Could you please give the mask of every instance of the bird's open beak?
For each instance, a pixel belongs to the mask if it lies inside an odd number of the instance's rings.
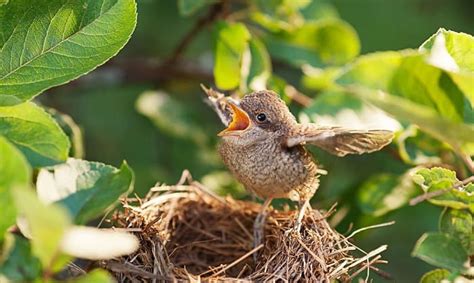
[[[246,112],[244,111],[238,106],[231,102],[228,102],[229,107],[230,106],[233,113],[231,122],[227,128],[219,133],[218,136],[224,136],[239,135],[249,127],[251,123],[250,119]]]

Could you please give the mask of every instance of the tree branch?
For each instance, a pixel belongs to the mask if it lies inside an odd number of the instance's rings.
[[[174,50],[172,54],[163,63],[163,65],[171,65],[176,62],[181,56],[189,45],[200,32],[209,24],[213,22],[223,14],[226,10],[223,2],[219,2],[211,6],[207,14],[198,20],[193,27],[182,39]]]

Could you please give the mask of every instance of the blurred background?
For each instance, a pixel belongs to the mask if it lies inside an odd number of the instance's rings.
[[[124,158],[136,172],[135,192],[142,196],[156,183],[176,183],[183,169],[189,169],[195,178],[223,194],[231,194],[239,198],[249,198],[242,187],[235,182],[224,167],[216,152],[217,134],[223,127],[215,114],[203,101],[204,95],[198,85],[214,86],[213,71],[213,26],[205,20],[212,11],[212,4],[186,16],[179,12],[177,2],[168,0],[138,0],[138,26],[129,43],[119,55],[89,75],[64,86],[49,90],[50,94],[41,96],[40,102],[72,117],[82,130],[86,159],[118,166]],[[423,232],[437,229],[439,208],[423,203],[416,206],[404,206],[392,211],[379,211],[376,201],[366,202],[367,194],[393,185],[394,176],[400,179],[411,166],[401,160],[396,144],[384,151],[364,156],[338,158],[314,149],[317,159],[330,174],[321,178],[321,187],[313,200],[314,207],[327,209],[337,202],[338,211],[331,221],[341,233],[368,225],[395,220],[396,225],[360,233],[356,239],[357,244],[368,251],[387,243],[390,249],[383,255],[390,263],[383,268],[399,282],[414,282],[425,272],[433,268],[420,260],[409,256],[414,244]],[[331,1],[318,1],[321,8],[315,17],[339,17],[352,25],[359,37],[361,54],[377,51],[416,48],[441,27],[474,35],[474,0],[336,0]],[[305,94],[302,98],[316,99],[308,104],[287,100],[293,113],[302,120],[312,112],[333,114],[334,103],[340,110],[352,102],[331,102],[302,84],[302,73],[300,68],[274,56],[271,49],[273,73]],[[229,1],[230,14],[237,19],[245,16],[246,10],[234,13],[251,1]],[[425,136],[422,141],[432,142]],[[375,276],[376,281],[383,280]]]

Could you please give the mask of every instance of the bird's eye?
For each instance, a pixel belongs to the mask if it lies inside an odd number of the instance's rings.
[[[267,119],[266,115],[263,113],[261,113],[257,115],[256,118],[258,122],[265,122]]]

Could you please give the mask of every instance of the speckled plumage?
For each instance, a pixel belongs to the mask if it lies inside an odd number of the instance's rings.
[[[303,146],[285,147],[285,137],[298,126],[295,118],[284,103],[274,93],[267,91],[253,93],[244,97],[240,104],[241,108],[248,113],[250,118],[257,124],[252,118],[259,113],[266,113],[270,122],[267,126],[263,126],[261,131],[248,133],[249,136],[237,137],[224,137],[219,146],[219,152],[224,162],[233,174],[246,188],[257,196],[263,198],[290,198],[294,200],[307,200],[314,194],[319,184],[317,173],[317,166],[312,157]]]

